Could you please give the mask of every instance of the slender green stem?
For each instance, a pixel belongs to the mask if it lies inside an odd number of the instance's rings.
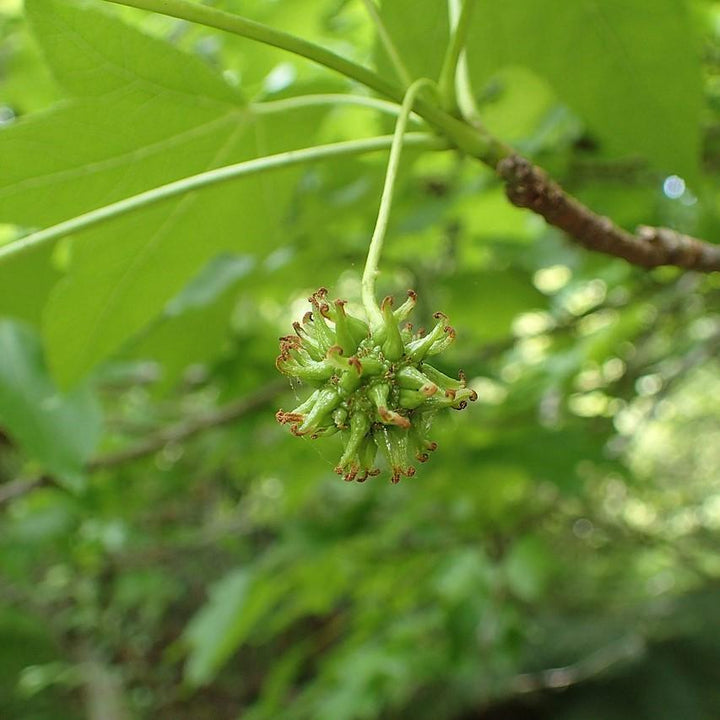
[[[474,127],[479,130],[485,132],[481,117],[481,113],[476,102],[470,79],[467,63],[467,58],[464,50],[460,57],[458,65],[458,72],[456,80],[457,103],[461,116]]]
[[[332,157],[355,155],[386,149],[394,143],[394,136],[379,136],[371,138],[334,143],[280,153],[219,168],[191,176],[152,189],[86,213],[29,235],[16,241],[0,247],[0,262],[39,246],[172,197],[244,176]],[[416,147],[436,150],[448,148],[444,141],[425,133],[412,133],[407,136],[406,142]]]
[[[401,108],[400,104],[371,97],[359,95],[335,93],[311,94],[250,104],[251,109],[254,114],[269,114],[302,108],[321,105],[355,105],[376,110],[383,113],[397,117]],[[411,120],[419,121],[418,115],[411,115]]]
[[[363,0],[364,5],[375,26],[380,40],[403,86],[407,87],[412,83],[412,78],[384,24],[379,14],[376,6],[372,0]]]
[[[439,81],[440,93],[449,112],[456,113],[458,109],[456,90],[456,80],[459,60],[466,43],[471,17],[475,4],[475,0],[463,0],[459,16],[452,29],[450,41],[445,56]]]
[[[402,102],[404,91],[372,71],[308,41],[250,20],[211,7],[187,0],[105,0],[105,1],[146,10],[201,24],[232,33],[276,47],[306,58],[348,77],[397,102]],[[512,150],[486,132],[470,126],[436,106],[418,99],[414,111],[446,136],[451,143],[466,153],[493,167],[502,159],[512,154]]]
[[[372,327],[382,324],[383,317],[375,295],[375,280],[378,273],[379,258],[382,251],[390,214],[401,153],[403,145],[408,139],[405,134],[408,118],[419,92],[425,87],[435,87],[433,81],[424,78],[416,81],[408,88],[395,127],[381,200],[377,219],[370,244],[361,283],[361,292],[362,302]]]

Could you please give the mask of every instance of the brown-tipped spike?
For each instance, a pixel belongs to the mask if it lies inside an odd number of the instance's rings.
[[[456,391],[453,389],[449,388],[445,390],[445,396],[454,400],[456,396]]]
[[[384,311],[386,307],[392,307],[394,303],[394,300],[392,296],[386,296],[383,300],[381,304],[381,310]]]
[[[317,307],[320,303],[324,300],[328,293],[327,288],[321,287],[310,296],[308,300],[312,305]]]
[[[427,448],[430,452],[437,450],[438,446],[438,442],[432,441],[428,444]]]
[[[391,424],[406,429],[410,428],[411,424],[409,419],[385,407],[378,408],[378,413],[385,424]]]
[[[457,406],[453,406],[454,409],[458,410],[462,410],[466,408],[468,403],[466,402],[468,401],[462,400]]]
[[[413,329],[413,324],[409,322],[405,324],[404,329],[411,333]]]
[[[303,324],[308,324],[312,322],[313,320],[313,314],[310,310],[304,314],[304,315],[302,319]]]
[[[326,354],[329,356],[335,354],[340,355],[338,356],[343,356],[344,352],[342,348],[338,345],[333,345],[328,349]]]
[[[434,319],[441,319],[446,320],[448,319],[446,314],[440,311],[438,311],[433,314]]]
[[[416,453],[416,458],[419,462],[424,463],[428,461],[430,456],[426,453]]]
[[[368,471],[364,471],[363,475],[357,477],[356,480],[359,483],[364,483],[367,479],[369,475]]]
[[[328,290],[322,286],[310,296],[308,300],[314,307],[319,307],[321,303],[328,294]]]
[[[363,370],[361,362],[357,356],[353,356],[348,359],[348,363],[357,371],[358,375],[362,375]]]
[[[371,477],[375,477],[379,475],[380,475],[381,471],[378,467],[369,471],[368,472],[368,476]]]
[[[405,470],[405,475],[408,477],[412,477],[416,474],[416,470],[414,467],[410,466]]]
[[[469,400],[472,402],[476,401],[478,399],[478,395],[476,391],[472,390],[472,394],[469,396]]]
[[[408,297],[413,301],[417,301],[417,294],[415,290],[409,289],[407,292]]]
[[[287,412],[281,409],[277,411],[275,416],[276,420],[281,424],[294,423],[301,423],[304,419],[304,415],[299,413]]]
[[[425,336],[427,332],[426,328],[422,327],[420,327],[417,332],[416,334],[418,338],[421,338]]]
[[[394,467],[393,472],[393,473],[390,479],[390,482],[394,484],[398,484],[400,481],[401,477],[401,473],[399,469],[395,468]]]
[[[299,431],[299,425],[295,424],[297,425],[292,425],[290,428],[291,433],[294,435],[298,437],[302,437],[303,435],[304,434]]]
[[[304,331],[304,330],[301,325],[298,321],[294,321],[292,325],[294,330],[296,334],[297,334],[299,338]]]

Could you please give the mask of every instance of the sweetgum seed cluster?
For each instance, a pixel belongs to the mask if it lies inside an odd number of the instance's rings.
[[[309,398],[289,413],[280,409],[275,416],[279,423],[289,424],[292,434],[317,438],[341,433],[345,448],[335,471],[349,481],[361,482],[381,472],[375,465],[378,451],[385,456],[391,469],[393,483],[415,474],[414,461],[425,462],[438,445],[427,437],[435,414],[447,408],[462,409],[478,395],[466,386],[466,378],[461,371],[458,380],[448,377],[427,362],[427,358],[445,350],[456,338],[443,313],[435,313],[436,324],[428,333],[421,329],[414,333],[411,323],[403,324],[416,304],[416,293],[409,290],[407,300],[395,310],[392,297],[386,297],[381,305],[383,324],[371,330],[367,323],[345,311],[345,300],[328,301],[328,290],[322,287],[308,299],[314,309],[293,325],[295,334],[280,338],[280,353],[276,362],[278,370],[315,388]]]

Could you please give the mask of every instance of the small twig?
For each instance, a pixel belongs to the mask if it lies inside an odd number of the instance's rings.
[[[288,386],[285,380],[278,380],[246,396],[232,402],[218,409],[162,429],[152,434],[144,440],[121,450],[97,457],[88,464],[88,472],[118,466],[153,454],[169,444],[182,442],[206,430],[231,423],[245,415],[266,405]]]
[[[589,656],[573,664],[534,673],[523,673],[513,678],[511,682],[511,690],[517,694],[524,694],[547,690],[563,689],[591,679],[603,673],[615,665],[637,659],[645,652],[645,640],[638,635],[633,634],[614,644],[601,648]]]
[[[170,443],[180,443],[208,429],[232,423],[247,414],[268,404],[288,386],[285,380],[279,380],[270,383],[257,391],[203,415],[183,421],[153,433],[143,441],[118,451],[97,457],[86,465],[87,473],[120,465],[154,454]],[[26,495],[40,487],[56,485],[55,481],[49,475],[32,478],[22,478],[0,485],[0,508],[18,498]]]
[[[26,495],[35,489],[41,487],[54,484],[51,478],[44,476],[30,478],[20,478],[0,485],[0,507],[19,497]]]

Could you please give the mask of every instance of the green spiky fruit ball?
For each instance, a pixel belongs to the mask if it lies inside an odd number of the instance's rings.
[[[382,324],[373,329],[364,321],[348,313],[343,300],[328,301],[328,290],[321,288],[308,299],[314,309],[293,325],[296,334],[280,338],[280,353],[275,364],[281,373],[300,380],[315,389],[309,398],[289,413],[279,409],[275,417],[282,424],[289,424],[292,434],[317,438],[341,433],[344,451],[335,470],[347,481],[362,481],[381,472],[376,466],[378,451],[387,458],[393,483],[415,474],[414,461],[425,462],[438,445],[427,436],[436,413],[449,408],[462,409],[477,398],[476,393],[468,387],[461,371],[457,380],[446,376],[427,362],[427,358],[443,351],[454,341],[455,332],[442,313],[435,313],[436,324],[429,332],[415,331],[409,323],[402,325],[416,304],[416,294],[409,290],[407,300],[393,311],[393,298],[387,296],[381,304]]]

